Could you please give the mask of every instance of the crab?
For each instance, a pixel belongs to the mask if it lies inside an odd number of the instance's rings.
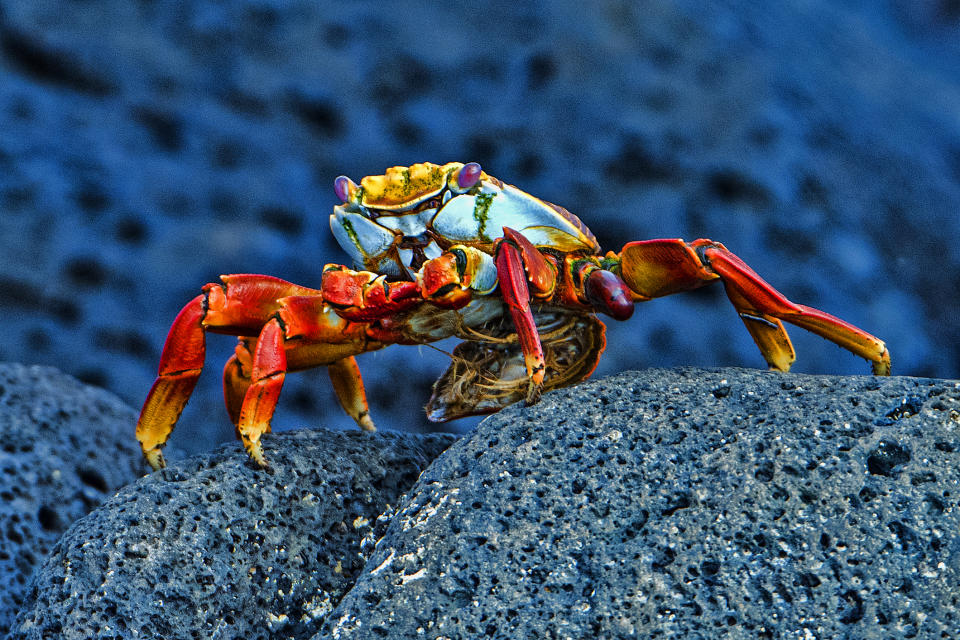
[[[326,264],[319,288],[309,288],[266,275],[234,274],[208,285],[180,311],[170,330],[161,356],[158,376],[143,405],[136,431],[145,458],[154,470],[164,466],[162,450],[194,388],[204,364],[205,336],[207,332],[236,335],[239,341],[222,374],[226,409],[250,458],[259,466],[267,466],[260,438],[268,433],[286,373],[326,365],[337,400],[362,430],[375,431],[355,355],[397,344],[427,344],[453,337],[463,340],[452,351],[450,367],[436,382],[425,412],[432,422],[494,412],[516,402],[536,403],[543,391],[575,384],[591,375],[605,346],[605,327],[596,314],[627,321],[638,302],[694,289],[718,280],[772,370],[788,371],[796,356],[783,321],[818,334],[870,362],[875,375],[890,375],[890,357],[884,341],[830,314],[790,301],[720,243],[709,240],[656,239],[630,242],[618,253],[602,253],[594,235],[574,214],[486,174],[477,163],[422,163],[363,178],[359,185],[342,175],[333,184],[340,201],[329,220],[333,234],[354,265]]]

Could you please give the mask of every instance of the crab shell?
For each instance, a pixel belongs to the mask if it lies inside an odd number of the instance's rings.
[[[599,254],[599,245],[591,232],[577,217],[560,207],[536,198],[481,171],[478,164],[453,162],[442,165],[425,163],[389,168],[385,174],[364,177],[359,186],[344,177],[338,178],[337,191],[345,202],[335,207],[330,222],[333,235],[358,268],[394,277],[415,279],[417,272],[425,261],[437,257],[454,245],[471,246],[489,255],[505,226],[519,231],[535,246],[564,252],[579,251]],[[478,280],[487,284],[474,287],[480,292],[496,286],[496,270],[492,260],[483,265]]]

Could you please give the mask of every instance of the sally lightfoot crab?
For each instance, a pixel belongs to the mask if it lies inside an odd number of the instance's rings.
[[[883,341],[832,315],[788,300],[721,244],[710,240],[655,239],[627,243],[619,253],[602,253],[592,233],[578,218],[561,207],[536,198],[483,172],[478,163],[421,163],[362,179],[359,185],[342,175],[334,183],[340,201],[330,219],[333,235],[353,261],[353,267],[326,264],[318,290],[263,275],[227,275],[205,287],[178,315],[165,342],[158,376],[144,404],[135,433],[152,468],[164,466],[161,451],[193,390],[203,366],[207,331],[239,336],[235,354],[226,364],[222,378],[227,410],[246,451],[259,466],[267,465],[259,441],[269,427],[286,373],[326,365],[337,397],[347,413],[365,430],[374,430],[355,355],[395,344],[424,344],[455,336],[463,341],[453,350],[451,366],[437,381],[426,409],[429,420],[442,421],[473,414],[491,413],[521,399],[534,404],[543,390],[575,384],[591,375],[606,344],[598,312],[623,321],[631,316],[635,303],[696,288],[718,279],[771,369],[788,371],[796,356],[782,321],[809,330],[868,360],[876,375],[889,375],[891,361]]]

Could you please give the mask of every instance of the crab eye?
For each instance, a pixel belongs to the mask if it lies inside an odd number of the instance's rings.
[[[349,202],[356,191],[357,185],[348,177],[344,175],[341,175],[334,180],[334,189],[337,196],[343,203]]]
[[[475,162],[471,162],[464,165],[458,172],[457,181],[458,186],[462,189],[468,189],[476,185],[480,178],[482,171],[481,166]]]

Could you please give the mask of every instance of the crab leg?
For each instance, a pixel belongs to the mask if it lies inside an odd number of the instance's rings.
[[[530,283],[534,288],[534,294],[549,295],[555,276],[550,266],[539,252],[519,233],[504,226],[504,236],[495,249],[495,261],[500,288],[511,315],[525,361],[529,382],[525,401],[529,405],[536,403],[541,393],[545,371],[544,352],[530,305]]]
[[[169,437],[191,394],[203,367],[205,352],[205,332],[209,331],[239,335],[256,335],[262,325],[279,306],[278,300],[285,296],[310,294],[319,295],[319,292],[272,277],[253,275],[229,275],[222,277],[222,283],[211,283],[203,287],[203,293],[195,298],[183,308],[172,325],[163,349],[157,378],[144,403],[136,429],[136,434],[145,457],[152,468],[157,469],[165,466],[161,449]]]
[[[722,279],[727,294],[771,368],[787,371],[795,359],[793,347],[781,321],[785,321],[817,334],[871,362],[873,372],[878,375],[890,375],[890,357],[884,343],[872,335],[840,319],[817,309],[792,302],[766,282],[739,258],[719,243],[704,239],[688,243],[676,238],[628,243],[620,253],[620,275],[640,301],[696,288],[717,279]]]
[[[337,349],[328,343],[325,349],[320,349],[318,344],[307,344],[297,341],[284,343],[289,372],[327,365],[331,382],[341,407],[363,430],[376,431],[375,427],[369,415],[369,408],[361,375],[354,356],[348,356],[330,363],[330,358],[336,356]],[[224,369],[224,395],[229,416],[234,425],[239,426],[241,409],[247,390],[253,382],[250,375],[256,342],[242,337],[237,346],[235,355],[231,357]],[[367,342],[364,347],[373,347],[373,343]],[[241,437],[238,428],[237,437]]]
[[[245,448],[252,459],[261,467],[267,466],[260,441],[262,434],[270,432],[270,421],[275,411],[287,369],[287,361],[284,346],[284,331],[278,318],[274,317],[265,325],[258,338],[253,360],[250,385],[245,393],[240,412],[237,431]]]
[[[368,431],[374,430],[359,369],[353,355],[381,348],[386,344],[371,337],[368,325],[345,320],[319,296],[292,296],[279,300],[279,310],[264,326],[254,345],[250,338],[241,338],[234,356],[225,368],[224,384],[228,410],[237,428],[237,433],[252,459],[260,466],[267,466],[260,441],[262,435],[271,431],[271,422],[287,372],[326,365],[339,403],[361,428]],[[384,338],[382,331],[374,330],[378,338]]]
[[[364,430],[373,432],[377,430],[369,414],[369,408],[363,383],[359,368],[354,357],[347,357],[328,365],[328,372],[333,388],[340,403],[345,412],[356,421],[359,426]]]
[[[239,422],[240,412],[245,394],[252,382],[250,375],[250,370],[252,363],[252,349],[256,344],[255,340],[241,337],[239,341],[233,356],[229,359],[224,368],[223,375],[223,389],[226,408],[231,421],[236,426]]]
[[[206,294],[200,294],[182,309],[175,320],[167,337],[160,361],[158,376],[150,390],[141,411],[135,433],[146,459],[154,470],[165,466],[161,450],[183,410],[194,388],[202,370],[205,356],[205,335],[202,325],[206,303]]]

